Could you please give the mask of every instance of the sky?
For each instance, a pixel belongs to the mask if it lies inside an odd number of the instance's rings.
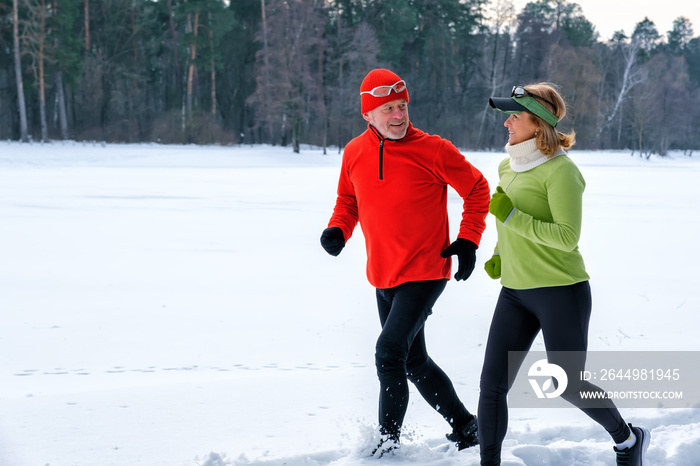
[[[647,17],[655,24],[659,34],[665,37],[667,32],[671,30],[673,21],[680,16],[685,16],[692,22],[695,33],[694,37],[700,36],[700,1],[692,0],[570,0],[570,2],[579,4],[583,11],[584,16],[595,26],[600,35],[600,39],[604,41],[610,39],[615,31],[622,29],[629,36],[634,31],[635,25]],[[519,12],[528,0],[516,0],[516,8]]]

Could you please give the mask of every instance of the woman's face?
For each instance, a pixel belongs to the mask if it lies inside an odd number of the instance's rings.
[[[513,145],[518,144],[528,140],[534,138],[538,127],[534,117],[528,112],[523,112],[516,114],[511,114],[507,119],[503,125],[508,129],[508,144]]]

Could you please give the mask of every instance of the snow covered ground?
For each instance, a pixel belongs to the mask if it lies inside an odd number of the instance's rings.
[[[364,275],[364,246],[359,231],[337,259],[326,254],[318,243],[334,204],[340,155],[307,148],[300,155],[279,147],[216,147],[58,143],[44,145],[1,142],[0,151],[0,466],[60,466],[399,465],[477,465],[478,449],[459,452],[443,438],[449,426],[413,391],[402,447],[395,456],[380,460],[366,459],[376,418],[378,385],[373,364],[374,342],[379,330],[373,291]],[[700,180],[700,158],[681,155],[644,160],[624,152],[572,152],[587,181],[581,249],[592,277],[594,306],[590,334],[590,350],[699,350],[700,290],[697,285]],[[490,217],[474,275],[466,283],[451,281],[426,325],[430,353],[451,377],[468,409],[475,411],[484,345],[499,286],[481,270],[495,243],[494,221]],[[512,409],[503,465],[614,465],[612,443],[605,432],[577,410]],[[686,466],[700,462],[700,409],[622,409],[625,420],[650,428],[653,435],[648,464]],[[465,153],[495,186],[497,165],[505,153]],[[460,201],[453,193],[449,204],[454,220],[459,215]]]

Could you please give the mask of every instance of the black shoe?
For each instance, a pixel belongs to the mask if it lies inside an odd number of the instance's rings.
[[[371,456],[375,458],[382,458],[386,454],[394,451],[399,448],[400,444],[399,439],[399,434],[395,434],[385,434],[381,435],[377,447],[372,450]]]
[[[466,426],[459,428],[454,428],[452,433],[446,434],[446,438],[451,441],[456,443],[458,450],[462,450],[479,444],[478,437],[477,422],[477,418],[475,416]]]
[[[644,456],[649,445],[651,435],[647,429],[633,426],[629,424],[630,429],[636,435],[636,443],[631,447],[623,449],[613,448],[617,455],[617,466],[644,466]]]

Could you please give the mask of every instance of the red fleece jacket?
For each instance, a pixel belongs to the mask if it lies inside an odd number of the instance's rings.
[[[367,278],[375,288],[391,288],[406,282],[450,278],[451,258],[443,259],[439,253],[450,244],[447,205],[448,185],[453,187],[464,200],[462,217],[458,237],[469,240],[478,246],[484,229],[490,196],[489,186],[485,178],[458,150],[451,142],[436,135],[430,135],[409,125],[406,136],[399,140],[383,139],[371,124],[366,131],[348,143],[344,151],[335,208],[328,225],[341,228],[347,243],[359,220],[365,238],[367,253]]]

